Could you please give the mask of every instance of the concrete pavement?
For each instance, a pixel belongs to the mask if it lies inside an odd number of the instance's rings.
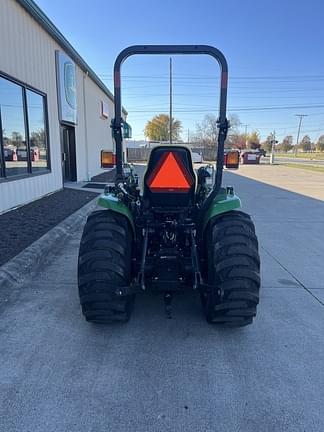
[[[324,245],[324,202],[319,200],[294,193],[236,174],[226,173],[224,183],[234,186],[244,202],[244,210],[253,214],[261,248],[263,289],[257,318],[252,326],[241,329],[219,329],[204,323],[197,294],[193,293],[175,298],[173,320],[165,319],[162,299],[158,296],[143,295],[137,297],[133,315],[128,325],[98,326],[86,324],[80,313],[76,282],[77,249],[81,231],[77,231],[55,255],[48,255],[46,264],[42,272],[4,298],[0,290],[0,431],[9,432],[152,431],[195,431],[316,432],[324,430],[324,331],[324,271],[323,267]]]
[[[302,195],[324,201],[324,173],[283,166],[281,165],[263,165],[241,165],[239,169],[234,173],[241,176],[242,176],[286,190]]]

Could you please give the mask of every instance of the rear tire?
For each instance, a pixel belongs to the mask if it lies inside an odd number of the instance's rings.
[[[248,214],[238,211],[232,211],[214,218],[210,223],[207,232],[205,246],[206,257],[208,257],[207,282],[209,288],[202,295],[202,302],[207,321],[216,324],[236,327],[251,324],[256,314],[256,307],[259,301],[260,277],[260,260],[258,250],[258,243],[253,222]]]
[[[97,323],[111,323],[115,321],[125,322],[129,320],[135,295],[119,295],[125,288],[129,288],[131,277],[131,267],[133,236],[127,219],[122,215],[106,210],[94,212],[90,214],[85,225],[80,244],[78,263],[78,282],[80,301],[82,312],[87,321]]]

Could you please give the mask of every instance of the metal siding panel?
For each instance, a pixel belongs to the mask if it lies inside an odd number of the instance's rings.
[[[60,133],[58,114],[56,86],[55,49],[63,50],[28,13],[15,0],[0,0],[0,34],[1,48],[0,69],[13,77],[26,83],[47,94],[51,163],[52,172],[50,174],[14,181],[0,183],[0,212],[28,202],[61,188],[62,184]],[[103,171],[100,167],[100,149],[113,149],[110,127],[110,122],[113,115],[113,103],[90,77],[85,77],[86,95],[86,109],[88,133],[88,161],[90,177]],[[87,180],[87,171],[85,133],[85,116],[83,100],[83,72],[77,65],[78,113],[78,124],[76,128],[76,135],[78,180]],[[100,119],[99,105],[101,100],[107,101],[109,108],[110,116],[108,120]]]
[[[55,62],[55,50],[60,48],[58,46],[30,15],[13,0],[0,0],[0,27],[1,57],[0,70],[17,79],[30,85],[47,94],[51,161],[52,173],[44,175],[0,183],[0,212],[1,212],[36,199],[44,195],[62,188],[61,152],[60,147],[60,136],[57,106]]]
[[[78,116],[77,125],[75,129],[76,139],[76,148],[77,170],[77,180],[79,181],[88,180],[87,166],[86,143],[86,134],[85,119],[83,88],[83,80],[84,75],[81,69],[77,65],[76,70],[76,75],[77,97],[77,104]]]
[[[89,153],[88,158],[89,172],[91,177],[106,170],[101,169],[100,162],[100,154],[101,150],[113,150],[113,143],[110,125],[112,118],[113,108],[113,104],[110,100],[92,80],[88,77],[85,81],[86,106],[88,130],[88,149]],[[100,101],[104,101],[108,103],[110,115],[108,119],[102,119],[100,116]]]

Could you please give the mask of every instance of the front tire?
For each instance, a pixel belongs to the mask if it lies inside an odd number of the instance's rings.
[[[93,212],[89,217],[85,225],[80,244],[78,263],[78,282],[80,302],[83,314],[87,321],[97,323],[111,323],[115,321],[125,322],[129,320],[133,304],[134,296],[126,292],[129,287],[131,279],[131,267],[133,236],[128,221],[123,215],[107,210]]]
[[[214,218],[210,223],[206,234],[205,249],[208,264],[207,275],[207,283],[208,289],[202,294],[202,301],[207,321],[215,324],[231,326],[244,326],[252,323],[253,319],[256,315],[256,308],[259,301],[260,277],[260,259],[258,249],[258,243],[253,223],[249,215],[239,211],[232,211]]]

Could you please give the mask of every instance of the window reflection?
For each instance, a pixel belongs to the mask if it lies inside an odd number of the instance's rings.
[[[2,138],[4,159],[5,161],[6,176],[12,176],[27,173],[28,169],[27,154],[27,147],[25,131],[25,125],[22,87],[12,82],[0,77],[0,103],[2,127]]]
[[[28,116],[29,132],[30,154],[31,156],[32,172],[40,171],[48,168],[47,148],[45,128],[44,97],[34,92],[26,90]]]
[[[47,170],[49,165],[47,134],[45,117],[46,99],[40,94],[1,76],[0,77],[0,117],[1,121],[0,126],[0,176],[11,177],[18,175],[30,173],[35,173]],[[28,137],[26,137],[26,130],[28,130]],[[26,126],[27,121],[28,128]]]

